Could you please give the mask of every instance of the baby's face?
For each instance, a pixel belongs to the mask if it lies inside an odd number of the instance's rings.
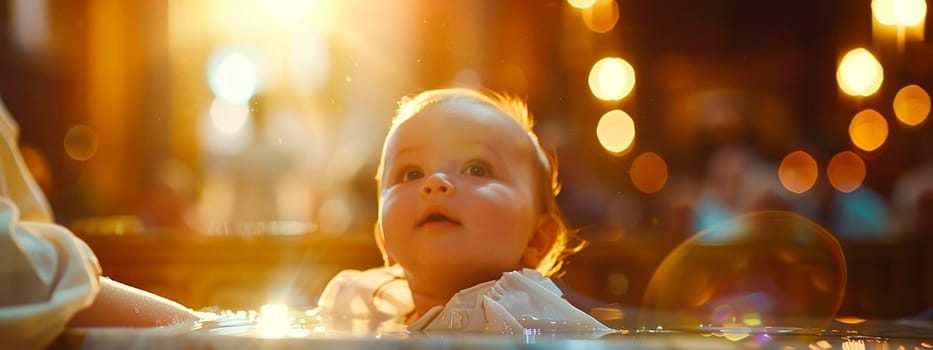
[[[534,230],[538,218],[534,192],[533,151],[530,139],[519,124],[498,110],[479,104],[458,101],[441,103],[430,106],[402,124],[386,143],[385,160],[381,192],[380,217],[388,255],[404,268],[413,287],[418,283],[429,282],[437,287],[457,290],[500,277],[503,272],[519,268],[521,259]]]

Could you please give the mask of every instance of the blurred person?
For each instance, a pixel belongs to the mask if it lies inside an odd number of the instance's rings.
[[[761,159],[748,147],[736,144],[721,146],[712,156],[709,161],[706,178],[698,194],[694,211],[694,232],[698,232],[739,215],[753,211],[770,210],[785,210],[804,211],[790,198],[777,180],[777,169]]]
[[[574,243],[574,232],[567,228],[555,199],[558,189],[556,164],[543,150],[532,130],[532,120],[523,101],[496,94],[485,94],[471,89],[443,89],[427,91],[402,101],[385,141],[377,174],[379,211],[374,234],[386,266],[363,271],[351,270],[341,272],[328,283],[319,301],[319,314],[338,319],[352,318],[405,324],[410,331],[440,330],[506,332],[547,326],[547,322],[561,321],[574,331],[609,331],[606,327],[562,298],[561,292],[549,278],[558,272],[565,258],[583,246]]]
[[[0,101],[0,134],[2,141],[0,148],[0,257],[0,336],[10,348],[40,348],[48,345],[67,327],[155,327],[195,321],[200,319],[195,313],[172,301],[103,277],[97,258],[88,246],[67,229],[53,223],[49,204],[26,167],[18,146],[19,128]]]
[[[933,161],[925,161],[906,171],[896,180],[892,192],[892,201],[897,214],[898,230],[902,236],[920,236],[933,237]]]

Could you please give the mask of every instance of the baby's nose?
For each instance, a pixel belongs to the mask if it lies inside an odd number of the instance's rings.
[[[455,191],[454,187],[447,176],[441,173],[434,173],[425,180],[422,190],[422,194],[426,196],[433,194],[437,194],[452,195]]]

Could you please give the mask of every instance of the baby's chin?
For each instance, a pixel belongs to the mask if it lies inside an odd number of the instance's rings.
[[[442,282],[447,285],[459,287],[462,289],[468,288],[478,284],[498,279],[502,277],[503,273],[521,269],[521,266],[478,266],[474,263],[456,263],[449,261],[437,261],[432,264],[428,263],[418,264],[423,268],[418,268],[414,266],[408,268],[403,264],[403,269],[411,269],[410,273],[428,278],[432,281]]]

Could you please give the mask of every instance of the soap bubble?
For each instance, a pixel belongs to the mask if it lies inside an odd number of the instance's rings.
[[[838,241],[823,227],[799,215],[783,211],[763,211],[737,217],[698,233],[672,251],[659,266],[650,280],[643,299],[639,325],[649,329],[656,327],[689,330],[724,328],[767,329],[774,327],[798,329],[824,329],[835,316],[841,303],[846,279],[845,261]]]

